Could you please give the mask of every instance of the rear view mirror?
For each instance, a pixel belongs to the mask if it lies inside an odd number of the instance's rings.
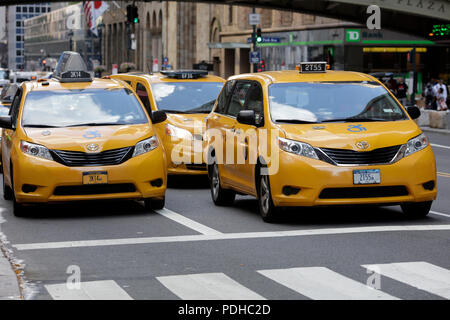
[[[416,119],[420,117],[421,113],[419,108],[415,106],[411,106],[407,108],[407,111],[409,115],[412,119]]]
[[[0,116],[0,127],[6,129],[12,129],[12,127],[11,116]]]
[[[167,119],[167,116],[165,112],[160,110],[156,110],[158,111],[152,111],[151,114],[151,119],[153,124],[161,123]]]
[[[242,124],[255,125],[256,125],[256,118],[254,110],[242,110],[238,113],[237,118],[237,122]]]

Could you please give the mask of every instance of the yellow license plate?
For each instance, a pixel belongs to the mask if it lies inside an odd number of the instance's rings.
[[[107,178],[107,172],[105,171],[99,171],[97,172],[83,172],[82,180],[83,184],[106,184],[108,183]]]

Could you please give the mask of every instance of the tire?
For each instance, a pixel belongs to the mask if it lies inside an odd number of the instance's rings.
[[[236,194],[233,190],[227,189],[222,188],[220,184],[220,176],[218,167],[217,163],[213,163],[211,167],[211,173],[209,177],[210,184],[211,196],[213,201],[216,206],[229,206],[233,204],[235,199]]]
[[[258,180],[257,189],[259,212],[263,220],[264,221],[270,223],[274,222],[277,220],[279,213],[279,208],[274,205],[271,194],[269,175],[264,175],[258,174]]]
[[[11,190],[12,194],[13,206],[13,212],[14,216],[19,217],[25,217],[27,214],[26,208],[21,204],[16,201],[16,199],[14,190],[14,186],[13,169],[12,164],[10,167],[11,184],[12,184]]]
[[[5,184],[4,174],[2,175],[3,193],[3,198],[6,200],[12,200],[13,198],[13,193],[11,188]],[[2,167],[3,169],[3,164]]]
[[[148,209],[155,210],[159,210],[164,208],[165,204],[165,197],[161,197],[163,198],[152,198],[144,199],[145,208]]]
[[[433,201],[429,201],[425,202],[419,202],[403,203],[401,206],[402,210],[404,214],[411,218],[422,218],[427,216],[431,208],[432,202]]]

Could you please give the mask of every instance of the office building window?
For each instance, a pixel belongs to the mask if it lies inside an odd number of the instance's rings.
[[[16,37],[16,41],[20,42],[21,41],[23,40],[22,36],[18,35]]]
[[[24,5],[22,12],[26,13],[27,11],[28,13],[28,8],[25,6]]]
[[[30,7],[29,10],[30,13],[34,13],[34,7]]]
[[[19,13],[21,12],[21,7],[20,6],[16,6],[16,12]]]
[[[40,13],[40,7],[36,7],[35,10],[36,8],[35,12],[37,13]]]

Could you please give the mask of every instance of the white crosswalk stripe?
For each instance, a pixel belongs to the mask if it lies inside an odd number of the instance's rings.
[[[179,275],[158,277],[156,278],[168,289],[183,300],[264,300],[265,298],[235,281],[223,273],[204,273],[202,274]]]
[[[417,288],[450,300],[450,270],[425,262],[403,262],[401,263],[378,264],[364,265],[362,266],[368,269],[379,273],[382,275],[407,284]]]
[[[297,292],[314,300],[351,300],[355,299],[362,300],[395,300],[397,298],[388,294],[346,277],[327,268],[323,267],[307,267],[303,268],[276,269],[268,270],[258,270],[259,273]]]
[[[80,289],[73,288],[69,288],[66,283],[60,284],[45,285],[45,287],[54,300],[133,300],[114,280],[105,280],[104,281],[100,281],[80,282]]]

